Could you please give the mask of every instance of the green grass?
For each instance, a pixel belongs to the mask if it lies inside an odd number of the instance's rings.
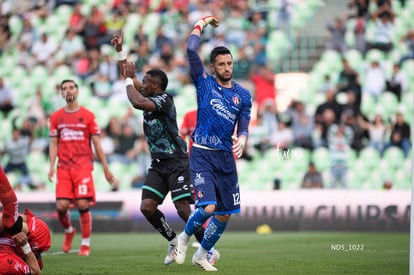
[[[275,232],[269,235],[258,235],[254,233],[240,232],[226,232],[217,244],[222,258],[215,264],[221,274],[347,274],[408,274],[409,264],[409,233],[370,233],[294,232]],[[182,265],[173,264],[165,267],[163,263],[167,248],[167,242],[157,233],[127,233],[105,234],[93,233],[92,238],[91,255],[87,257],[78,257],[77,253],[59,254],[63,240],[63,234],[52,234],[52,248],[43,256],[44,262],[44,268],[42,274],[187,274],[197,274],[205,272],[191,265],[191,258],[195,249],[190,246],[187,256],[186,262]],[[365,246],[363,251],[334,251],[331,245],[345,245],[344,249],[353,244]],[[73,249],[79,249],[80,243],[80,233],[74,238]]]

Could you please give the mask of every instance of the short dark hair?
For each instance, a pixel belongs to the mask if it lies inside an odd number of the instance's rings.
[[[148,73],[145,73],[151,76],[151,77],[157,79],[159,82],[160,80],[160,89],[161,87],[162,91],[165,91],[168,85],[168,78],[165,72],[161,70],[157,69],[152,69],[146,72]]]
[[[63,85],[68,82],[71,83],[73,83],[78,90],[78,86],[77,84],[74,80],[68,79],[66,79],[62,81],[60,85],[60,89],[63,89]]]
[[[230,54],[232,58],[234,58],[233,57],[229,49],[223,46],[218,46],[213,49],[210,56],[210,63],[214,63],[217,56],[219,55],[223,55]]]

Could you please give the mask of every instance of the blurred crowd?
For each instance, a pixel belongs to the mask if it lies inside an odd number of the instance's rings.
[[[186,41],[194,23],[201,17],[212,14],[221,19],[219,29],[206,28],[200,51],[208,64],[208,52],[217,45],[227,45],[234,55],[234,79],[251,90],[255,105],[248,148],[243,156],[248,159],[257,152],[264,154],[270,147],[285,150],[296,147],[302,147],[311,151],[323,146],[331,151],[332,175],[342,185],[341,175],[346,167],[346,155],[350,150],[357,153],[367,147],[372,147],[382,156],[389,147],[398,147],[406,158],[410,151],[410,126],[403,112],[398,112],[395,117],[384,117],[379,113],[370,118],[360,110],[362,99],[367,95],[377,103],[385,92],[391,93],[400,101],[409,88],[407,77],[401,69],[404,63],[414,58],[414,33],[411,29],[395,39],[394,27],[395,15],[390,1],[350,0],[347,16],[336,18],[334,24],[326,23],[330,38],[326,46],[328,51],[337,51],[342,59],[338,78],[332,79],[328,73],[318,91],[325,99],[315,107],[293,98],[286,110],[278,110],[274,68],[267,62],[266,43],[270,32],[275,29],[284,30],[293,46],[294,35],[289,21],[293,15],[295,6],[302,4],[300,0],[276,0],[277,25],[269,25],[268,16],[273,15],[266,10],[267,1],[228,0],[224,1],[204,0],[196,1],[184,0],[166,1],[133,0],[93,1],[60,0],[48,1],[2,1],[0,6],[0,58],[5,59],[6,55],[17,56],[16,66],[28,73],[41,65],[51,76],[61,67],[70,68],[69,74],[75,77],[81,86],[86,87],[97,98],[105,102],[115,99],[127,102],[124,91],[124,80],[120,77],[110,40],[115,33],[122,33],[131,59],[135,61],[137,74],[139,79],[148,68],[157,67],[167,72],[169,79],[167,92],[175,96],[180,96],[183,86],[190,83],[185,54]],[[29,85],[28,109],[16,111],[15,94],[23,94],[18,85],[14,86],[10,75],[0,74],[0,110],[3,118],[12,119],[12,138],[2,143],[0,149],[7,157],[9,169],[20,167],[26,160],[13,155],[28,155],[30,151],[21,149],[26,147],[43,152],[47,155],[48,143],[48,116],[63,105],[64,101],[60,97],[59,84],[62,79],[53,79],[53,93],[47,93],[43,90],[52,86]],[[102,130],[103,146],[109,162],[134,163],[141,168],[131,185],[140,186],[149,164],[148,149],[143,135],[140,113],[126,107],[122,116],[113,116]],[[345,53],[351,48],[359,51],[365,58],[373,48],[388,57],[394,52],[396,40],[406,44],[405,50],[397,57],[371,60],[361,68],[356,68],[345,57]],[[391,71],[384,67],[383,60],[393,60]],[[14,30],[15,25],[16,15],[22,26],[18,31]],[[374,25],[370,37],[366,33],[368,24]],[[346,37],[348,31],[354,32],[351,44]],[[60,24],[59,16],[68,17]]]

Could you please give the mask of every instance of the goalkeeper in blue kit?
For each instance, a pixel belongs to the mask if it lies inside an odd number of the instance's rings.
[[[231,215],[240,212],[240,194],[238,182],[236,165],[234,155],[239,158],[242,154],[245,145],[247,141],[252,101],[250,92],[232,80],[233,66],[233,58],[231,53],[225,46],[220,46],[213,49],[210,56],[210,68],[215,76],[209,75],[205,69],[197,51],[200,43],[200,36],[204,27],[208,25],[218,27],[219,23],[216,17],[208,16],[198,21],[190,35],[187,46],[187,53],[190,69],[190,74],[196,88],[197,96],[197,124],[192,136],[193,144],[190,155],[190,171],[195,191],[196,208],[187,222],[184,231],[178,236],[174,259],[179,265],[184,263],[190,238],[203,224],[206,220],[212,217],[206,229],[200,246],[193,256],[192,264],[208,271],[217,271],[217,268],[207,261],[207,253],[216,243],[224,231]]]

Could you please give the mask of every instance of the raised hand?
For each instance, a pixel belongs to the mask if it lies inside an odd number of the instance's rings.
[[[122,52],[122,50],[123,36],[124,32],[122,31],[120,35],[118,34],[114,34],[112,39],[111,40],[111,44],[114,45],[117,52]]]
[[[122,70],[123,75],[126,79],[128,77],[130,78],[134,78],[135,76],[135,66],[134,62],[126,62],[123,67]]]
[[[210,25],[215,28],[219,26],[219,20],[214,16],[208,16],[201,18],[194,26],[194,28],[196,28],[200,30],[200,32],[202,31],[205,26]]]

